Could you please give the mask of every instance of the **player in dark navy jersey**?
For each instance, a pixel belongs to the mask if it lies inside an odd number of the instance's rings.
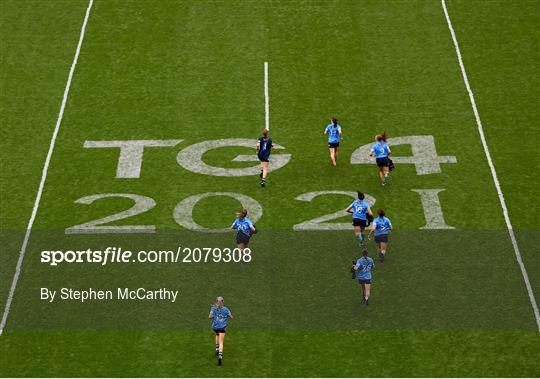
[[[257,154],[260,161],[261,169],[260,177],[261,179],[261,187],[266,187],[266,179],[268,174],[269,168],[269,161],[272,147],[273,147],[272,139],[269,136],[269,132],[266,128],[262,133],[262,137],[259,138],[256,146],[257,150]]]

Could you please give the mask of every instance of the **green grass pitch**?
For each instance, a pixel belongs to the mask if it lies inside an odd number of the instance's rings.
[[[531,377],[540,375],[540,336],[522,276],[514,254],[440,1],[286,0],[242,1],[94,1],[39,207],[4,334],[0,338],[0,376],[88,376],[301,377],[446,376]],[[451,1],[447,4],[525,265],[538,302],[540,291],[539,153],[539,1]],[[88,3],[84,0],[3,0],[0,4],[1,55],[0,308],[4,309]],[[206,233],[178,225],[186,220],[182,200],[212,191],[242,194],[261,206],[260,233],[252,239],[253,261],[247,264],[123,264],[111,265],[69,264],[52,267],[40,262],[40,251],[80,248],[173,249],[178,245],[196,247],[234,247],[234,234]],[[360,306],[360,290],[346,270],[359,252],[351,230],[319,231],[297,225],[346,208],[352,199],[346,192],[361,190],[376,199],[374,208],[384,207],[394,224],[387,261],[375,268],[371,306]],[[269,62],[270,129],[274,142],[284,147],[273,155],[290,155],[287,165],[270,173],[267,189],[260,189],[257,176],[212,176],[184,168],[176,160],[190,163],[189,147],[211,140],[248,139],[254,142],[265,125],[264,62]],[[432,136],[438,156],[455,156],[456,163],[440,163],[440,171],[419,176],[415,164],[398,163],[389,185],[381,188],[373,165],[351,163],[352,154],[385,129],[391,137]],[[119,286],[170,287],[180,290],[178,302],[40,302],[40,287],[113,288]],[[116,196],[84,205],[75,200],[98,194],[133,194],[156,204],[149,210],[106,225],[154,225],[156,233],[122,234],[65,234],[65,229],[126,210],[134,201]],[[182,140],[173,146],[145,148],[139,178],[116,178],[119,148],[84,148],[85,141]],[[223,228],[230,224],[241,203],[228,196],[203,197],[192,209],[192,221],[205,228]],[[235,315],[226,337],[224,367],[216,368],[211,330],[206,318],[210,302],[221,294]],[[201,157],[206,165],[240,170],[255,163],[231,161],[235,156],[253,153],[253,148],[234,146],[210,150]],[[331,116],[337,116],[345,132],[337,167],[331,167],[323,131]],[[437,209],[413,190],[439,190],[437,200],[448,229],[432,229],[423,211]],[[396,156],[410,156],[414,148],[406,144],[393,147]],[[351,222],[339,215],[321,225]],[[312,191],[324,194],[307,199]]]

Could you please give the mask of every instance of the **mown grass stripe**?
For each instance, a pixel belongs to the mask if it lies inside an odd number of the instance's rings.
[[[441,0],[441,4],[446,18],[457,56],[464,82],[468,93],[485,154],[499,199],[506,224],[518,264],[520,268],[526,287],[535,318],[538,330],[540,331],[540,314],[533,290],[530,282],[526,268],[523,262],[521,254],[509,215],[508,211],[502,190],[485,136],[483,128],[472,89],[471,89],[454,29],[447,9],[445,0]]]
[[[86,11],[73,61],[70,70],[66,84],[56,124],[50,142],[49,148],[43,168],[40,182],[30,218],[27,226],[23,243],[20,250],[15,272],[5,306],[0,326],[0,337],[6,325],[14,295],[19,278],[26,250],[33,226],[39,207],[50,163],[55,146],[57,136],[59,131],[69,94],[72,80],[84,38],[86,28],[94,0],[89,0],[88,6]]]

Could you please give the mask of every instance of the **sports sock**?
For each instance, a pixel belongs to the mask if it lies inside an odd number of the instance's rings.
[[[216,344],[215,346],[215,350],[218,351],[219,351],[219,344]]]

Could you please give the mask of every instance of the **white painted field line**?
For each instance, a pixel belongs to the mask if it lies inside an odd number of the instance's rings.
[[[54,149],[56,140],[62,120],[69,93],[72,80],[84,37],[85,31],[94,0],[89,0],[84,20],[82,25],[78,43],[68,77],[55,127],[51,139],[48,152],[46,158],[42,172],[41,180],[38,189],[30,219],[27,226],[25,235],[22,246],[20,250],[15,272],[8,296],[0,325],[0,334],[1,336],[6,325],[14,295],[20,274],[28,243],[39,206],[51,159]]]
[[[442,7],[446,18],[457,56],[464,82],[468,93],[483,147],[498,195],[506,224],[518,264],[521,270],[535,318],[538,329],[540,332],[540,313],[528,275],[524,264],[510,219],[508,211],[504,197],[485,137],[481,121],[472,90],[470,86],[453,26],[447,9],[445,0],[441,0]]]
[[[270,131],[270,118],[269,99],[268,78],[268,62],[264,62],[264,83],[265,105],[265,126],[266,130]]]

